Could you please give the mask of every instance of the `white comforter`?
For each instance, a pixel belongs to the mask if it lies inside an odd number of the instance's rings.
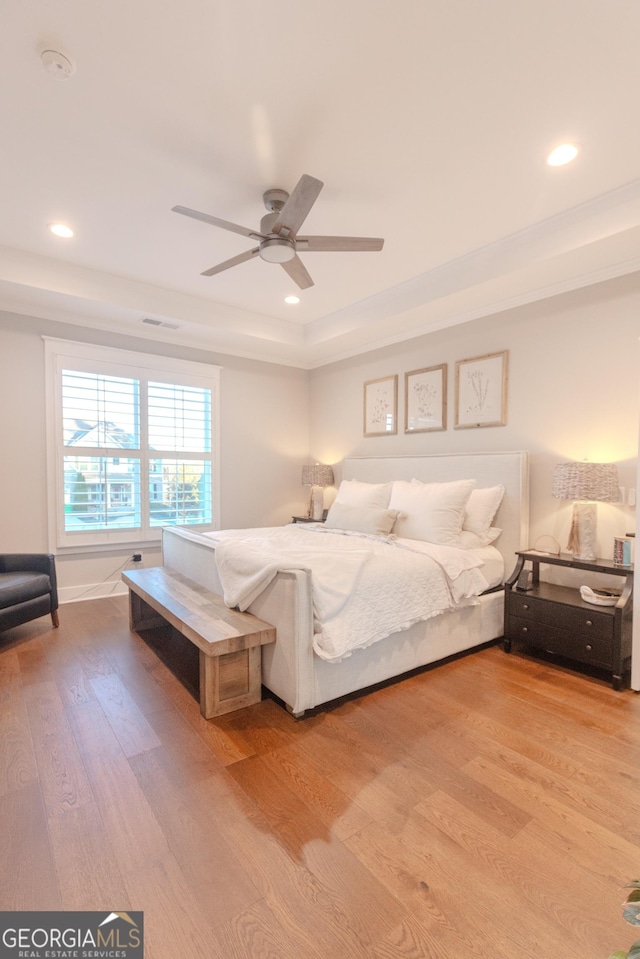
[[[318,656],[329,661],[337,661],[415,623],[463,605],[470,605],[489,585],[480,570],[481,562],[471,551],[401,539],[391,541],[386,538],[328,530],[321,525],[292,524],[284,527],[218,531],[205,535],[216,543],[215,556],[226,605],[246,610],[280,570],[295,569],[310,570],[314,610],[314,649]]]

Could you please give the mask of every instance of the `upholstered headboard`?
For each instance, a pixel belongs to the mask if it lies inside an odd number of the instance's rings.
[[[397,479],[411,480],[415,478],[424,482],[440,482],[463,479],[475,479],[479,488],[502,484],[505,488],[505,494],[494,523],[504,531],[495,544],[505,559],[505,575],[509,574],[515,564],[515,551],[528,547],[529,519],[528,452],[443,454],[378,457],[347,457],[335,469],[336,485],[343,479],[355,479],[366,482],[387,482]]]

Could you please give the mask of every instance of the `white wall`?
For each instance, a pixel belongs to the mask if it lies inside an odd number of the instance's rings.
[[[550,497],[554,463],[568,460],[615,461],[618,465],[621,485],[635,488],[638,441],[638,339],[640,335],[640,273],[417,338],[311,372],[311,456],[324,463],[337,463],[343,456],[490,450],[528,450],[531,455],[531,546],[541,534],[551,534],[565,550],[572,505]],[[454,430],[455,361],[504,350],[509,350],[508,422],[504,427]],[[404,435],[404,372],[447,362],[448,366],[448,429],[443,432]],[[399,373],[398,435],[363,438],[363,381]],[[621,505],[598,505],[600,556],[612,557],[613,537],[635,529],[635,511]]]
[[[48,551],[45,442],[44,335],[77,340],[220,365],[221,369],[221,525],[226,528],[284,524],[306,504],[307,493],[300,483],[302,464],[308,461],[308,372],[280,366],[118,335],[113,335],[40,319],[0,312],[0,447],[3,467],[0,471],[0,551]],[[120,579],[118,570],[131,555],[133,547],[101,554],[58,555],[57,568],[62,599],[103,595]],[[161,562],[158,550],[142,550],[146,566]]]
[[[310,372],[116,335],[0,312],[0,444],[4,468],[0,469],[0,550],[47,550],[46,477],[44,422],[43,334],[213,363],[221,366],[221,494],[223,527],[278,525],[306,507],[307,493],[300,485],[300,466],[311,459],[335,465],[346,455],[521,449],[531,452],[531,544],[541,534],[552,534],[566,547],[571,506],[550,496],[554,463],[570,459],[617,462],[623,486],[635,486],[638,439],[638,339],[640,335],[640,273],[385,348]],[[505,349],[509,351],[510,378],[506,427],[453,430],[455,361]],[[449,366],[448,429],[443,433],[403,434],[404,372],[445,362]],[[399,374],[399,433],[394,437],[362,438],[363,381],[395,373]],[[99,556],[59,557],[60,584],[69,596],[88,587],[97,595],[95,584],[119,579],[118,567],[130,556],[130,549]],[[635,512],[621,505],[599,505],[600,555],[611,556],[613,536],[635,529]],[[144,562],[158,563],[159,554],[148,552]]]

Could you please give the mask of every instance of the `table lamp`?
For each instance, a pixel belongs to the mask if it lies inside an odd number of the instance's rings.
[[[585,462],[557,464],[554,471],[552,494],[556,498],[574,500],[572,522],[567,549],[571,551],[576,559],[592,562],[597,558],[597,502],[619,502],[618,474],[615,464]]]
[[[311,487],[309,506],[307,515],[314,520],[321,520],[323,517],[324,505],[324,497],[323,488],[334,484],[334,477],[332,467],[316,463],[313,465],[307,465],[302,467],[302,485]]]

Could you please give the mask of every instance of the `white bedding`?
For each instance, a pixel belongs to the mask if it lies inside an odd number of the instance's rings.
[[[503,562],[499,551],[490,546],[475,550],[467,550],[406,539],[391,540],[382,537],[329,530],[319,524],[293,524],[283,527],[217,531],[203,535],[215,548],[215,557],[226,605],[246,610],[281,570],[311,570],[314,620],[314,651],[323,660],[335,662],[394,633],[450,610],[475,603],[478,595],[503,579]]]

